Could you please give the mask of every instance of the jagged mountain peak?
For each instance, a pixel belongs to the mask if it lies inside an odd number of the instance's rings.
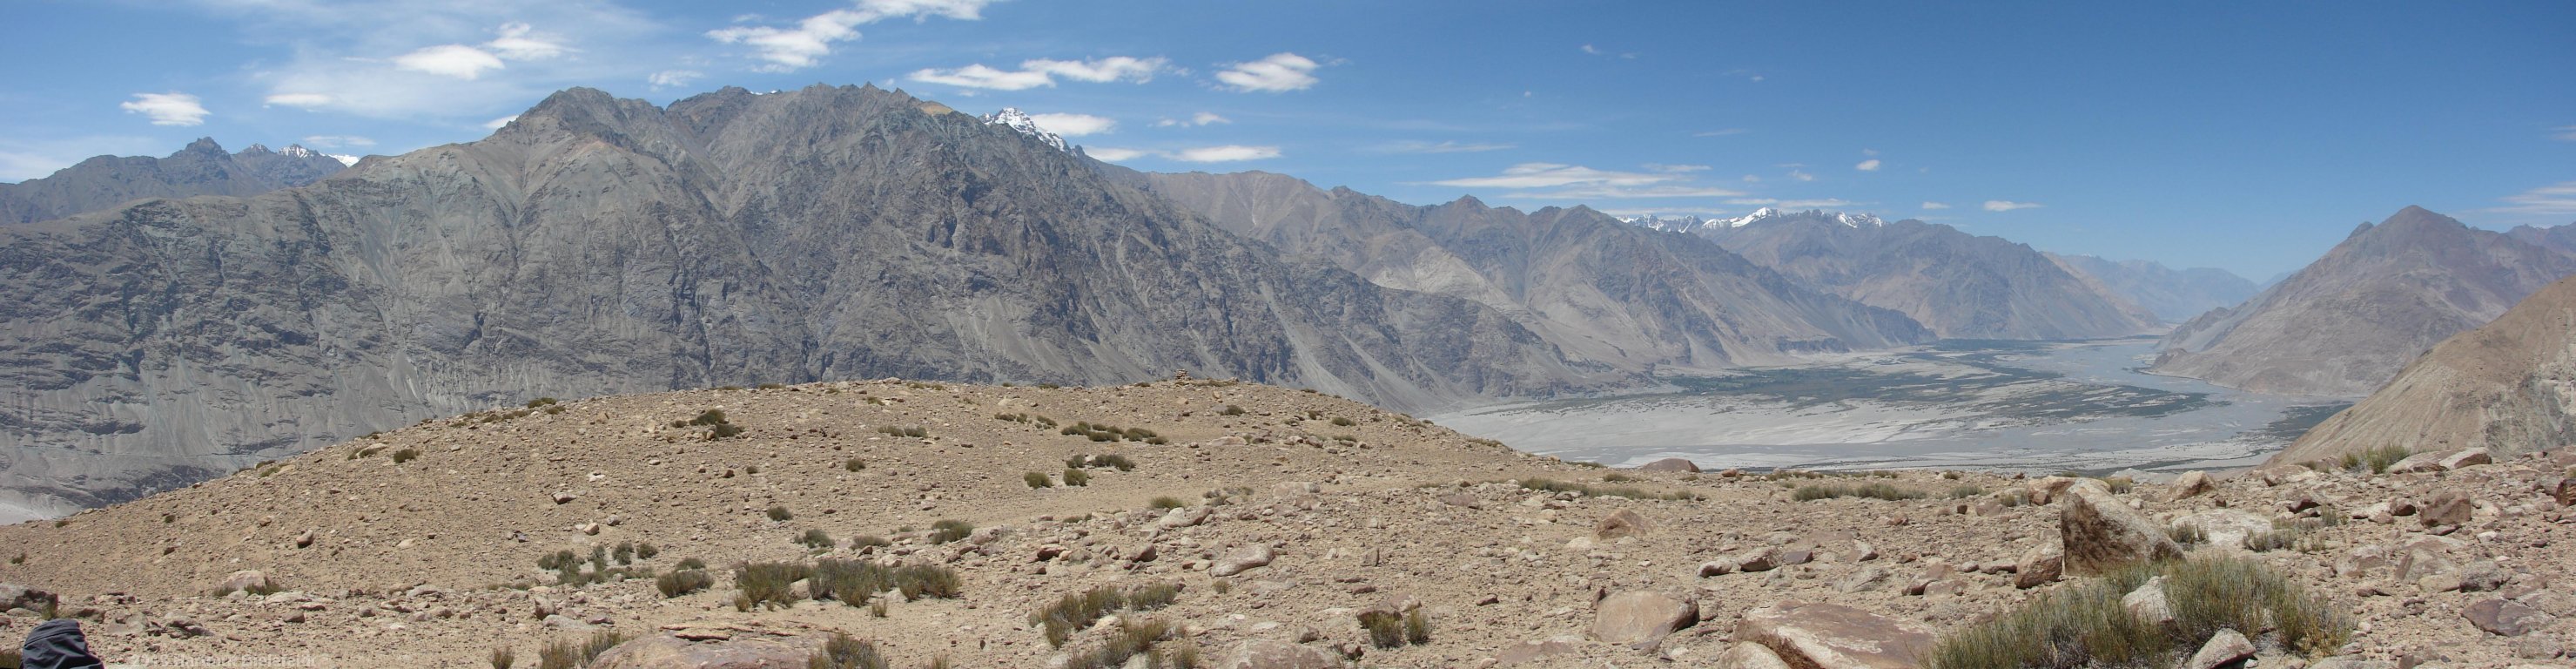
[[[1034,138],[1060,151],[1070,150],[1067,144],[1059,135],[1041,128],[1032,116],[1014,107],[1006,107],[998,111],[982,117],[985,123],[991,125],[1001,125]]]

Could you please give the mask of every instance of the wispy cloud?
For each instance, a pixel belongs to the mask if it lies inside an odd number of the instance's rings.
[[[1697,132],[1693,133],[1693,137],[1716,137],[1737,135],[1746,133],[1749,130],[1742,128],[1726,128],[1722,129]]]
[[[699,71],[673,69],[655,72],[647,77],[647,83],[655,90],[683,87],[704,76]]]
[[[2565,141],[2576,141],[2576,125],[2563,126],[2552,129],[2554,139]]]
[[[2490,212],[2529,216],[2565,216],[2576,215],[2576,181],[2567,181],[2535,188],[2513,195],[2500,198],[2508,205],[2489,209]]]
[[[1951,208],[1950,204],[1933,201],[1926,201],[1920,204],[1920,208],[1926,210],[1943,210]]]
[[[1985,211],[1994,212],[2005,212],[2022,209],[2039,208],[2045,205],[2037,203],[2008,201],[2004,200],[1988,200],[1983,203],[1982,207]]]
[[[1853,168],[1859,171],[1877,171],[1881,166],[1881,160],[1872,158],[1861,162],[1855,165]]]
[[[368,137],[349,135],[313,135],[302,138],[301,143],[309,148],[326,149],[349,147],[368,147],[376,145],[376,141]]]
[[[1603,185],[1564,188],[1546,191],[1512,192],[1509,197],[1535,199],[1625,199],[1648,198],[1729,197],[1744,194],[1739,191],[1699,185],[1662,185],[1638,187]]]
[[[426,47],[396,57],[393,62],[401,69],[436,75],[470,80],[478,78],[483,71],[501,69],[506,66],[500,58],[490,53],[469,46],[450,44]]]
[[[482,124],[482,127],[489,130],[498,130],[508,125],[517,119],[519,115],[511,115],[490,120]]]
[[[1634,198],[1730,197],[1745,195],[1739,191],[1691,183],[1690,170],[1636,172],[1599,169],[1576,165],[1534,162],[1514,165],[1494,176],[1461,178],[1430,182],[1437,185],[1471,188],[1498,188],[1516,190],[1510,197],[1530,199],[1611,199]]]
[[[1321,65],[1314,60],[1289,52],[1281,52],[1256,61],[1226,64],[1224,69],[1213,76],[1231,89],[1244,92],[1283,92],[1308,89],[1320,81],[1311,73]]]
[[[1114,130],[1117,121],[1107,117],[1082,114],[1062,113],[1031,114],[1030,116],[1040,129],[1065,137],[1074,137],[1105,133]]]
[[[134,100],[120,103],[120,108],[129,113],[139,113],[145,115],[153,125],[172,126],[194,126],[201,125],[210,112],[202,105],[198,97],[186,93],[173,92],[169,93],[134,93]]]
[[[980,10],[994,0],[859,0],[854,8],[833,10],[803,19],[791,27],[737,26],[706,32],[708,37],[724,44],[740,44],[752,47],[754,56],[766,63],[756,68],[763,71],[786,72],[813,66],[830,54],[834,43],[855,40],[861,36],[856,27],[890,18],[914,18],[922,21],[934,16],[960,20],[980,20]]]
[[[1669,164],[1647,163],[1640,166],[1653,172],[1676,173],[1697,172],[1710,170],[1712,166],[1692,164]]]
[[[1452,153],[1467,153],[1503,150],[1515,148],[1513,144],[1502,143],[1443,141],[1436,143],[1418,140],[1407,140],[1380,145],[1375,150],[1390,153],[1433,154]]]
[[[1157,157],[1176,161],[1200,163],[1235,162],[1277,158],[1283,154],[1278,146],[1220,145],[1164,151],[1143,149],[1100,147],[1085,147],[1083,152],[1096,159],[1111,162],[1118,162],[1145,157]]]
[[[1041,59],[1022,61],[1018,70],[1004,70],[979,64],[950,69],[935,68],[919,70],[907,76],[910,80],[971,88],[1011,91],[1054,86],[1058,77],[1079,81],[1102,83],[1122,81],[1145,83],[1168,65],[1165,58],[1113,57],[1079,61]]]
[[[306,93],[291,93],[265,96],[264,105],[284,106],[310,109],[323,106],[332,103],[332,98],[326,95]]]
[[[642,80],[682,59],[665,39],[671,28],[656,17],[613,3],[418,2],[405,0],[212,0],[194,5],[242,26],[245,44],[273,48],[286,57],[252,63],[243,76],[263,91],[263,104],[380,118],[429,119],[460,125],[518,108],[566,86]]]
[[[1803,182],[1811,182],[1816,180],[1816,177],[1798,168],[1791,168],[1785,175],[1792,179]]]
[[[1215,113],[1202,111],[1197,113],[1186,119],[1178,120],[1170,118],[1162,118],[1153,123],[1157,127],[1179,127],[1202,126],[1218,124],[1231,124],[1231,120]]]

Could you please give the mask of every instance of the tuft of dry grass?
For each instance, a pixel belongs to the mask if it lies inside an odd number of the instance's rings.
[[[1924,666],[1930,669],[2045,668],[2165,665],[2195,650],[2224,628],[2255,636],[2269,629],[2278,646],[2313,656],[2333,652],[2350,637],[2354,623],[2327,599],[2310,593],[2259,561],[2235,557],[2216,557],[2134,566],[2098,579],[2046,592],[2005,614],[1954,632],[1942,639]],[[2159,575],[2166,577],[2164,588],[2177,622],[2170,629],[2137,619],[2121,603],[2122,596]]]

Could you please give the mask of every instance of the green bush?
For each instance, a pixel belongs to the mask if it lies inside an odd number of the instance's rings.
[[[1373,646],[1383,649],[1401,648],[1405,643],[1401,616],[1392,612],[1377,610],[1367,610],[1357,614],[1360,625],[1367,631]]]
[[[2340,463],[2342,468],[2349,471],[2367,471],[2374,474],[2383,474],[2395,463],[2412,454],[2405,447],[2389,445],[2377,447],[2363,451],[2346,453],[2341,456]]]
[[[835,632],[822,649],[816,651],[807,661],[807,669],[888,669],[889,662],[872,643],[855,639],[844,633]]]
[[[1024,473],[1024,481],[1028,487],[1035,489],[1048,488],[1054,487],[1054,483],[1050,477],[1044,473],[1032,471]],[[1068,485],[1072,484],[1068,480]]]
[[[866,464],[864,459],[856,457],[846,459],[842,466],[846,471],[855,472],[866,469]]]
[[[822,550],[833,548],[836,542],[821,528],[807,529],[799,538],[797,542],[811,549]]]
[[[533,409],[545,406],[557,404],[558,400],[551,397],[541,397],[530,400],[525,403],[524,407]]]
[[[1080,594],[1065,594],[1055,602],[1032,614],[1032,624],[1042,627],[1044,636],[1052,646],[1061,647],[1075,632],[1087,629],[1102,616],[1124,607],[1126,603],[1125,592],[1116,586],[1102,585]]]
[[[930,435],[925,428],[918,426],[905,427],[891,426],[882,426],[877,430],[881,433],[894,436],[917,438],[926,438]]]
[[[1927,496],[1922,492],[1903,489],[1884,483],[1873,482],[1854,486],[1839,484],[1813,484],[1800,486],[1793,491],[1792,496],[1796,501],[1809,501],[1847,497],[1856,497],[1892,501],[1919,499]]]
[[[582,665],[587,666],[605,651],[627,640],[626,634],[612,630],[600,630],[593,633],[584,643],[582,649]]]
[[[392,462],[396,464],[403,464],[418,458],[422,455],[421,451],[415,448],[405,448],[394,452],[391,456]]]
[[[891,542],[881,537],[873,535],[860,535],[852,538],[850,545],[851,550],[855,551],[870,548],[891,546]]]
[[[1149,507],[1154,509],[1165,510],[1180,508],[1187,506],[1186,502],[1176,497],[1166,496],[1156,496],[1149,501]]]
[[[1594,485],[1575,482],[1562,482],[1545,478],[1522,479],[1518,485],[1526,489],[1547,492],[1576,492],[1588,496],[1657,500],[1700,500],[1699,494],[1686,491],[1664,493],[1631,486]]]
[[[1356,422],[1349,418],[1345,417],[1335,417],[1330,422],[1332,425],[1344,427],[1356,426]]]
[[[1063,470],[1063,483],[1067,486],[1087,486],[1090,476],[1081,469],[1069,468]]]
[[[637,558],[648,560],[652,559],[659,554],[659,549],[653,544],[648,542],[636,544],[635,552]]]
[[[1184,587],[1179,583],[1166,582],[1138,586],[1128,591],[1126,599],[1130,607],[1139,611],[1151,611],[1163,608],[1174,602]]]
[[[701,559],[692,557],[680,559],[675,568],[684,570],[695,569],[705,569],[706,565]]]
[[[2271,628],[2280,647],[2314,656],[2335,651],[2349,637],[2353,623],[2332,603],[2309,593],[2258,561],[2233,557],[2215,557],[2136,566],[2093,580],[2046,592],[2004,615],[1958,630],[1942,639],[1925,664],[1927,669],[2042,668],[2109,667],[2169,664],[2198,649],[2222,628],[2256,636]],[[2121,604],[2121,597],[2159,575],[2166,577],[2164,589],[2177,622],[2169,629],[2139,620]]]
[[[1227,416],[1241,416],[1247,412],[1241,407],[1236,405],[1228,404],[1221,413]]]
[[[737,607],[784,608],[796,603],[789,586],[796,581],[808,579],[812,569],[801,563],[771,562],[753,562],[738,566],[735,571],[735,583],[740,595]]]
[[[966,521],[950,519],[943,519],[933,523],[931,531],[927,537],[931,544],[943,544],[963,539],[972,534],[975,529],[974,525]]]
[[[539,669],[578,669],[582,662],[581,647],[571,641],[555,640],[547,643],[539,649]]]
[[[793,513],[783,505],[773,505],[766,510],[765,514],[770,520],[783,522],[789,520],[794,517]]]
[[[507,647],[496,647],[489,652],[488,662],[492,669],[511,669],[515,662],[515,653]],[[20,669],[19,665],[9,662],[7,656],[0,656],[0,669]]]
[[[656,578],[655,583],[656,588],[665,598],[673,598],[704,590],[713,585],[714,577],[699,569],[687,569],[664,574]]]
[[[1953,499],[1965,499],[1984,495],[1987,491],[1980,486],[1969,484],[1962,484],[1951,489],[1947,496]]]

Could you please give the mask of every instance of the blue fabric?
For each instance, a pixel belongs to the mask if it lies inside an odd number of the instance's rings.
[[[22,648],[22,665],[24,669],[95,669],[104,666],[90,651],[76,619],[57,619],[40,624],[30,633]]]

